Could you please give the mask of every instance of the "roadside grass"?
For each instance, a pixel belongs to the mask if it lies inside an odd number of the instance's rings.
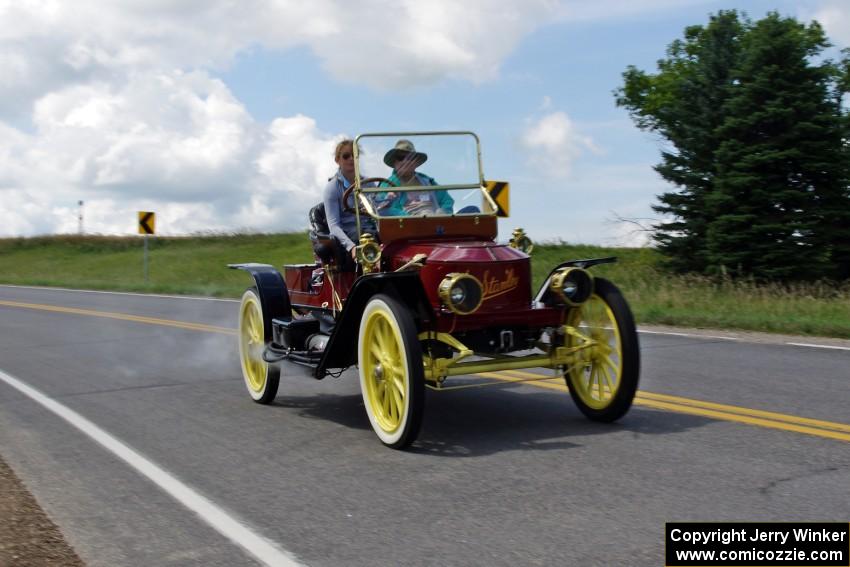
[[[227,269],[226,264],[247,262],[268,263],[279,267],[283,263],[312,262],[312,253],[305,233],[286,234],[250,234],[149,238],[149,281],[145,283],[143,268],[143,237],[71,236],[0,239],[0,282],[8,284],[73,287],[92,289],[202,295],[220,297],[239,297],[251,280],[244,272]]]
[[[143,242],[141,237],[74,236],[0,239],[0,283],[229,297],[238,297],[252,281],[244,272],[226,269],[226,264],[245,262],[268,263],[280,268],[283,263],[312,263],[312,254],[306,233],[246,234],[150,238],[149,283],[143,279]],[[820,282],[784,286],[776,284],[760,285],[750,281],[715,281],[702,277],[669,275],[659,267],[660,257],[656,251],[646,248],[615,248],[551,243],[537,245],[532,256],[534,289],[544,281],[550,269],[564,260],[617,255],[618,263],[593,266],[591,273],[610,279],[624,292],[639,323],[735,329],[850,338],[850,283],[839,285]]]
[[[840,284],[821,282],[788,284],[758,284],[752,281],[716,280],[700,276],[686,276],[670,274],[660,267],[661,257],[655,250],[647,248],[603,248],[586,246],[546,245],[535,248],[533,255],[535,286],[544,280],[550,267],[567,258],[588,258],[612,255],[618,257],[618,263],[595,266],[590,270],[594,275],[609,278],[624,292],[639,323],[743,330],[850,338],[850,282]]]

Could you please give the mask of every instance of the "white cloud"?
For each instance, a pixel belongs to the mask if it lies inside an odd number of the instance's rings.
[[[496,78],[500,63],[516,46],[522,38],[536,28],[549,22],[556,11],[556,3],[546,0],[521,1],[513,0],[473,0],[462,2],[439,0],[428,2],[402,0],[393,2],[381,2],[340,6],[333,18],[341,30],[356,30],[344,35],[329,35],[311,44],[313,50],[320,56],[329,72],[337,78],[349,82],[362,82],[366,76],[373,86],[397,89],[399,85],[416,86],[431,83],[446,77],[453,77],[478,83]],[[356,33],[362,22],[367,22],[373,32]]]
[[[87,230],[122,233],[134,231],[136,210],[156,210],[161,232],[174,234],[213,229],[292,229],[305,227],[307,207],[318,199],[321,187],[333,170],[331,151],[340,134],[322,131],[311,117],[294,114],[260,125],[215,73],[251,49],[284,50],[299,47],[311,50],[329,74],[338,80],[380,88],[427,86],[448,77],[478,83],[498,78],[501,63],[530,32],[559,19],[585,17],[569,11],[583,10],[581,3],[549,0],[433,0],[375,0],[367,2],[272,0],[125,0],[118,2],[43,0],[0,0],[0,236],[76,230],[77,200],[85,200]],[[579,133],[565,113],[553,112],[530,124],[522,143],[555,171],[568,171],[575,156],[596,146]],[[597,2],[611,14],[630,12],[632,3],[614,0]]]
[[[49,182],[79,189],[113,193],[124,188],[143,188],[146,195],[178,200],[202,196],[209,197],[219,179],[234,181],[244,174],[242,164],[257,136],[256,126],[241,104],[233,98],[225,85],[202,72],[184,73],[178,71],[170,73],[138,73],[122,86],[105,83],[75,85],[49,93],[34,103],[33,122],[36,132],[29,149],[32,173],[27,176],[31,184],[44,185]],[[179,194],[169,193],[170,187],[180,187]]]
[[[105,233],[134,232],[136,210],[153,210],[158,213],[158,232],[176,234],[205,230],[253,229],[262,230],[300,229],[306,226],[306,209],[319,198],[319,190],[333,169],[331,158],[336,136],[320,132],[313,120],[305,117],[279,118],[268,127],[257,124],[222,82],[201,71],[185,73],[138,72],[123,86],[99,82],[72,86],[47,94],[34,104],[33,123],[35,132],[31,134],[0,124],[0,234],[9,235],[77,231],[77,200],[85,200],[85,229]]]
[[[300,115],[276,118],[269,125],[259,124],[214,72],[228,66],[238,54],[254,49],[283,50],[302,45],[313,51],[329,73],[339,80],[382,88],[390,85],[421,86],[450,76],[479,83],[497,76],[501,61],[527,33],[544,24],[555,8],[549,0],[474,0],[464,3],[442,0],[426,3],[403,0],[354,3],[323,0],[308,3],[286,0],[206,1],[127,0],[119,2],[41,0],[0,2],[0,236],[77,230],[77,200],[85,200],[85,229],[100,232],[133,232],[136,210],[156,210],[161,232],[176,234],[200,230],[245,228],[263,230],[304,228],[307,208],[319,199],[320,189],[333,171],[332,150],[340,135],[322,132],[312,118]]]
[[[811,17],[821,23],[830,39],[841,46],[850,46],[850,13],[846,0],[834,0],[823,2]]]
[[[542,174],[551,177],[568,176],[572,169],[573,161],[585,151],[600,153],[601,151],[590,137],[581,134],[567,114],[561,111],[557,111],[546,115],[535,121],[530,121],[520,140],[522,147],[529,153],[529,162],[540,170]]]
[[[111,77],[124,70],[214,68],[227,66],[237,54],[259,45],[269,49],[286,49],[296,46],[310,47],[334,78],[379,87],[424,85],[448,76],[479,82],[496,77],[501,61],[525,35],[551,20],[557,6],[549,0],[472,0],[461,3],[450,0],[419,1],[403,0],[357,3],[326,0],[303,2],[284,0],[247,0],[240,2],[190,0],[179,2],[136,0],[117,2],[43,0],[28,2],[0,0],[0,78],[0,116],[26,109],[27,102],[63,85]]]

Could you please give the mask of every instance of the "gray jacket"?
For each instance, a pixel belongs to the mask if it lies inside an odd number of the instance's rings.
[[[338,239],[348,252],[359,242],[359,236],[357,232],[356,217],[354,211],[343,211],[342,206],[342,197],[348,185],[340,171],[337,171],[324,188],[322,195],[327,223],[331,234]],[[369,232],[374,232],[374,225],[371,218],[364,218],[361,214],[362,230]],[[354,206],[354,198],[350,195],[348,203],[350,207]]]

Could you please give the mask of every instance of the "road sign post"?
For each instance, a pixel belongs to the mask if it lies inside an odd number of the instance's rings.
[[[138,211],[138,232],[144,236],[143,272],[145,285],[149,280],[148,258],[149,256],[148,235],[155,234],[155,213],[147,211]]]

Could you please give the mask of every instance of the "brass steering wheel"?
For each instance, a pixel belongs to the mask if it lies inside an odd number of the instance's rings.
[[[348,200],[355,186],[353,183],[344,191],[342,198],[342,210],[348,212],[354,212],[354,208],[348,205]],[[399,185],[389,179],[381,177],[372,177],[363,179],[360,182],[361,186],[367,183],[385,183],[390,186],[394,187],[398,187]],[[360,212],[366,215],[366,211],[361,206]]]

